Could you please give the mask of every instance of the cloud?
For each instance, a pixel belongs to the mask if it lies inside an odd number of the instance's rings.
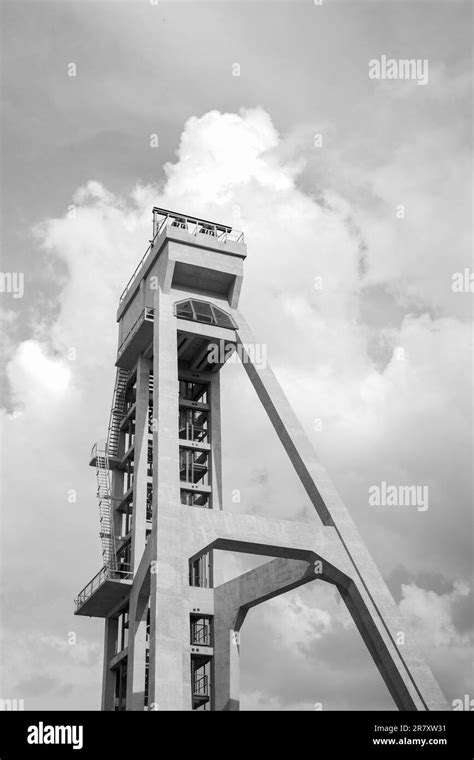
[[[42,255],[59,261],[67,273],[56,281],[56,316],[37,320],[34,335],[18,345],[7,367],[15,414],[3,413],[5,502],[16,506],[5,516],[6,605],[13,609],[12,630],[27,630],[32,624],[31,608],[17,601],[42,599],[34,608],[35,636],[43,648],[43,658],[17,658],[15,672],[7,670],[7,689],[18,683],[41,695],[45,707],[85,704],[98,687],[101,667],[92,657],[86,678],[83,659],[58,644],[58,631],[72,628],[85,637],[94,653],[101,644],[101,623],[72,619],[72,596],[97,572],[100,561],[94,475],[86,470],[90,445],[105,432],[113,384],[116,337],[114,318],[118,296],[148,245],[153,204],[227,222],[246,231],[248,254],[242,305],[258,337],[267,343],[270,362],[323,459],[331,471],[377,561],[387,574],[402,561],[419,572],[442,566],[443,575],[460,579],[449,599],[405,586],[402,605],[415,622],[436,616],[437,645],[444,647],[445,657],[441,675],[449,687],[466,639],[453,620],[460,615],[471,550],[467,536],[469,404],[468,326],[445,292],[451,263],[447,256],[452,222],[463,226],[453,203],[457,185],[447,157],[436,171],[429,169],[435,138],[416,146],[421,164],[416,176],[407,177],[414,150],[401,148],[387,165],[350,180],[364,188],[367,201],[363,208],[354,201],[344,173],[320,174],[312,193],[303,188],[305,150],[282,141],[268,113],[259,107],[234,113],[208,112],[185,123],[175,163],[167,163],[163,185],[138,185],[119,196],[94,179],[78,189],[65,216],[46,220],[34,230]],[[311,707],[323,690],[326,703],[345,708],[384,704],[379,679],[340,605],[325,596],[328,608],[313,606],[305,594],[267,605],[260,629],[246,622],[246,691],[250,704]],[[238,365],[223,369],[225,483],[227,508],[292,519],[308,513],[311,506]],[[368,486],[383,480],[404,484],[430,481],[430,509],[425,513],[375,512],[368,507]],[[386,321],[375,324],[365,317],[380,288],[386,296]],[[432,191],[434,208],[445,214],[438,242],[430,231]],[[67,661],[67,683],[81,683],[80,692],[61,693],[60,665]],[[26,633],[8,648],[20,653],[37,650]],[[408,211],[404,228],[392,214],[395,203],[404,202]],[[45,662],[55,662],[56,685],[45,683]],[[232,503],[231,491],[240,490],[241,503]],[[278,657],[279,668],[270,665],[269,654]],[[75,503],[67,501],[71,489],[78,495]],[[403,361],[397,358],[396,347],[404,348]],[[22,553],[18,554],[18,535],[22,535]],[[417,249],[423,230],[427,241]],[[340,661],[341,645],[348,656]]]
[[[70,368],[66,366],[65,362],[48,356],[43,346],[37,342],[31,340],[20,343],[14,357],[8,366],[10,383],[15,392],[15,400],[28,406],[36,406],[39,394],[47,403],[54,403],[54,399],[64,397],[69,387],[71,376]]]
[[[98,704],[101,645],[97,642],[88,643],[82,640],[73,645],[55,635],[46,635],[22,631],[17,635],[14,647],[9,647],[8,657],[3,656],[2,667],[3,680],[2,691],[2,698],[23,699],[25,710],[40,709],[71,709],[71,705],[75,705],[79,709],[89,709]],[[91,684],[95,684],[95,700],[90,694]],[[3,641],[3,649],[7,642]]]
[[[421,588],[412,583],[402,585],[403,596],[400,603],[400,610],[408,621],[416,635],[418,644],[443,689],[449,704],[467,694],[472,694],[474,690],[474,675],[472,667],[472,648],[474,639],[472,620],[472,595],[466,582],[461,580],[455,580],[452,589],[444,593],[439,593]]]
[[[167,177],[166,194],[172,197],[179,196],[186,202],[186,207],[195,202],[196,194],[200,204],[217,203],[222,204],[234,199],[242,186],[247,187],[251,183],[262,189],[267,188],[281,192],[293,188],[292,170],[289,165],[283,167],[272,160],[271,150],[277,147],[279,138],[268,114],[261,109],[241,109],[240,115],[213,111],[200,118],[192,117],[188,120],[182,134],[178,151],[179,161],[175,164],[168,163],[164,166]]]
[[[413,584],[408,585],[402,584],[403,597],[400,603],[401,612],[417,630],[427,650],[432,646],[436,647],[453,645],[458,646],[467,646],[472,638],[472,632],[460,632],[454,624],[454,610],[460,600],[469,601],[469,590],[468,585],[457,580],[451,593],[440,594],[420,588]]]
[[[242,691],[241,710],[315,710],[318,703],[325,710],[370,709],[394,709],[394,704],[345,607],[334,588],[315,581],[300,590],[295,590],[251,610],[241,631],[241,685]]]
[[[319,583],[313,583],[252,609],[245,622],[241,634],[242,697],[241,710],[314,710],[316,703],[322,703],[322,709],[396,709],[384,683],[365,649],[347,610],[334,589]],[[456,581],[450,593],[438,594],[411,584],[403,584],[400,611],[416,637],[417,645],[442,684],[449,702],[465,693],[472,693],[473,682],[470,664],[472,634],[460,633],[454,624],[456,607],[461,599],[468,601],[468,588],[462,581]]]

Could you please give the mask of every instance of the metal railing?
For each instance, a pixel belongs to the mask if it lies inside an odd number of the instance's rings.
[[[157,234],[160,234],[165,227],[169,226],[186,231],[190,235],[195,236],[201,234],[213,237],[219,241],[224,243],[228,242],[244,243],[244,233],[226,226],[204,221],[194,217],[182,216],[171,214],[162,215],[156,214],[159,219],[156,228]]]
[[[191,644],[203,646],[211,646],[210,625],[205,623],[203,624],[193,624],[191,632]]]
[[[194,676],[193,689],[193,695],[202,697],[208,696],[209,692],[208,687],[208,678],[207,674],[197,678]]]
[[[132,274],[120,297],[120,303],[123,301],[129,291],[131,286],[137,275],[142,268],[147,257],[153,247],[158,236],[169,226],[186,231],[191,236],[205,235],[213,237],[218,241],[223,243],[232,242],[239,244],[244,244],[244,233],[225,226],[203,221],[196,218],[169,213],[165,214],[158,214],[154,211],[154,235],[145,253]]]
[[[128,332],[126,336],[121,343],[118,349],[118,357],[122,354],[127,344],[131,339],[135,335],[143,321],[153,321],[155,309],[150,307],[146,307],[141,313]]]
[[[120,569],[113,569],[108,565],[104,565],[102,568],[83,589],[75,600],[76,609],[83,605],[102,584],[107,580],[128,580],[132,578],[133,574],[132,565],[130,564],[120,563]]]

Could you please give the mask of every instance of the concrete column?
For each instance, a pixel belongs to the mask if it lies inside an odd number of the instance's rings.
[[[222,456],[221,433],[221,407],[220,384],[220,377],[219,373],[214,373],[209,384],[210,406],[210,430],[211,452],[210,459],[211,477],[210,482],[212,489],[212,508],[218,510],[222,510],[223,506],[222,501],[222,493],[223,489],[222,478]]]
[[[117,511],[117,507],[123,495],[124,479],[124,472],[116,469],[112,471],[111,479],[112,511],[112,516],[114,532],[116,540],[121,536],[122,528],[122,513]]]
[[[102,691],[101,711],[114,711],[115,680],[115,672],[109,669],[109,664],[115,653],[115,649],[118,632],[118,618],[106,618],[105,623],[104,648]]]
[[[148,438],[149,375],[152,368],[152,362],[140,355],[137,364],[136,406],[135,425],[134,478],[132,531],[133,529],[131,561],[134,568],[138,567],[141,558],[145,547],[146,527],[147,468]]]
[[[146,668],[146,626],[149,595],[139,593],[133,594],[130,601],[129,620],[128,655],[127,668],[127,693],[126,702],[127,710],[142,711],[144,707],[145,674]]]
[[[179,492],[178,397],[177,327],[173,309],[174,299],[159,288],[155,293],[154,354],[153,362],[154,380],[154,413],[157,423],[154,433],[154,453],[153,494],[154,504],[152,545],[151,600],[150,683],[149,705],[151,709],[164,710],[183,710],[188,698],[184,693],[186,659],[183,655],[184,627],[189,625],[189,613],[186,606],[187,589],[184,585],[183,572],[181,510]]]
[[[237,627],[235,610],[222,608],[217,609],[214,618],[214,653],[212,665],[213,711],[238,711],[240,707],[240,623]]]
[[[152,366],[151,361],[140,355],[137,364],[137,377],[136,394],[134,472],[131,563],[136,573],[146,545],[146,517],[148,433],[149,373]],[[145,669],[146,665],[146,624],[148,600],[149,596],[134,584],[130,599],[129,612],[129,634],[127,672],[127,710],[144,710]]]

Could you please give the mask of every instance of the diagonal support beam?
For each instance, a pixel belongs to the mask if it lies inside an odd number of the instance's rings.
[[[318,578],[314,571],[314,564],[310,561],[282,558],[278,558],[251,570],[217,587],[214,592],[215,598],[216,618],[219,617],[221,608],[233,609],[235,630],[240,629],[246,614],[250,608],[314,580]]]
[[[239,328],[237,337],[244,367],[255,390],[301,482],[324,525],[333,526],[352,568],[348,574],[352,581],[351,590],[346,597],[350,611],[361,630],[365,629],[362,621],[367,621],[376,628],[386,647],[387,657],[383,667],[393,673],[395,680],[402,679],[410,698],[396,701],[401,709],[447,709],[447,704],[441,691],[430,670],[418,653],[411,637],[408,646],[404,645],[403,653],[397,648],[398,635],[406,630],[406,624],[400,629],[401,622],[398,610],[388,589],[327,472],[318,459],[310,441],[269,366],[257,366],[253,360],[251,347],[255,345],[255,340],[243,316],[237,312]]]

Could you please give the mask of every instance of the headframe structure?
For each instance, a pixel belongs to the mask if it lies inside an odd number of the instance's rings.
[[[106,443],[93,447],[90,464],[97,469],[103,567],[78,595],[75,614],[105,618],[102,710],[239,710],[239,632],[250,607],[311,581],[335,584],[399,710],[444,710],[448,706],[351,518],[268,364],[259,367],[248,348],[256,342],[238,307],[246,249],[243,235],[230,227],[154,207],[151,243],[121,296],[117,314],[119,333],[115,386]],[[220,369],[235,349],[244,359],[243,366],[315,510],[314,518],[299,522],[224,511],[222,480]],[[215,588],[213,581],[214,551],[225,550],[276,558]]]

